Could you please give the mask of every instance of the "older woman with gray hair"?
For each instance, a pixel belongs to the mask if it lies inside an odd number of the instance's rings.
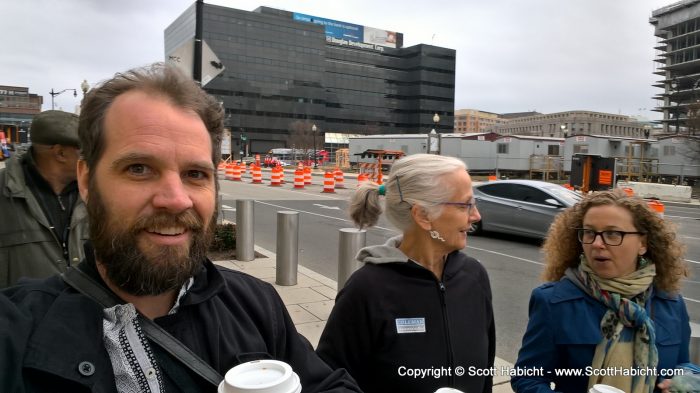
[[[365,264],[352,275],[339,293],[317,349],[320,356],[334,368],[346,368],[357,381],[364,392],[432,392],[441,387],[452,387],[468,392],[492,392],[492,379],[489,370],[493,365],[495,353],[495,333],[491,291],[487,272],[479,262],[463,253],[470,224],[481,220],[473,196],[471,179],[463,162],[457,158],[417,153],[393,163],[386,185],[367,184],[360,187],[351,199],[350,216],[359,227],[374,226],[383,211],[383,198],[388,220],[401,231],[402,235],[390,239],[383,245],[363,248],[356,258]]]

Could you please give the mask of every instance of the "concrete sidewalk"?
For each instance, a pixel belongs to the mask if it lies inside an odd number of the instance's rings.
[[[235,270],[241,271],[272,284],[278,292],[295,324],[298,331],[302,334],[316,347],[328,317],[333,307],[338,284],[330,279],[301,266],[298,267],[298,274],[297,285],[291,286],[280,286],[275,284],[276,266],[276,254],[255,245],[255,253],[265,255],[249,262],[244,262],[235,260],[215,261],[216,264]],[[508,377],[495,377],[493,393],[512,393]],[[496,357],[495,366],[498,371],[502,367],[512,367],[512,364]]]

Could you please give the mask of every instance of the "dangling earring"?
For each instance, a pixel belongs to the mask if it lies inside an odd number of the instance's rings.
[[[445,242],[445,239],[441,237],[440,233],[438,231],[434,230],[430,230],[429,233],[432,239],[437,239],[443,242]]]
[[[640,269],[641,269],[649,265],[651,262],[646,258],[642,255],[639,255],[638,258],[637,268]]]

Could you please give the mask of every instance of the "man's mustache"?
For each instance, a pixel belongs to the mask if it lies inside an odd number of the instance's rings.
[[[155,214],[139,218],[132,227],[133,231],[148,230],[177,227],[181,227],[193,231],[201,231],[203,227],[203,221],[199,215],[192,209],[190,209],[178,214],[172,214],[164,212],[155,213]]]

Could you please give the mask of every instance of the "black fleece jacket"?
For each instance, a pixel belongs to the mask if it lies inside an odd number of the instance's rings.
[[[378,252],[363,253],[370,261],[352,275],[339,293],[316,352],[332,367],[346,368],[366,393],[382,392],[421,393],[433,392],[441,387],[452,387],[471,393],[492,392],[492,378],[488,376],[470,376],[470,371],[483,371],[492,367],[495,355],[495,330],[490,285],[486,271],[478,261],[458,251],[452,252],[447,257],[442,280],[438,280],[429,270],[414,262],[385,249]]]

